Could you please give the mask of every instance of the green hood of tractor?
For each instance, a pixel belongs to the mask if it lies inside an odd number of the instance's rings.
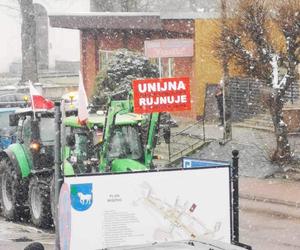
[[[88,118],[87,125],[88,128],[91,128],[96,125],[99,127],[103,127],[105,122],[105,116],[96,116],[94,117],[92,116]],[[85,126],[80,124],[77,116],[71,116],[66,118],[65,118],[63,122],[65,126],[77,128],[85,127]]]
[[[140,122],[142,122],[146,120],[146,116],[138,114],[132,113],[125,113],[127,114],[123,114],[117,115],[115,125],[123,126],[124,125],[134,125]],[[93,114],[94,115],[89,116],[87,123],[87,128],[91,128],[96,125],[98,127],[104,127],[105,121],[105,115],[101,115]],[[77,116],[71,116],[64,119],[64,125],[70,127],[78,128],[83,127],[83,126],[79,124]]]
[[[115,173],[122,172],[139,171],[143,171],[147,170],[146,166],[137,161],[130,159],[116,159],[112,161],[112,172]]]

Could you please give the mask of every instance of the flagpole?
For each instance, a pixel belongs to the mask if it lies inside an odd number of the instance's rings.
[[[88,100],[85,89],[81,72],[79,70],[79,78],[78,97],[78,122],[81,124],[83,124],[87,122],[88,118]]]
[[[36,120],[35,111],[33,97],[32,92],[33,84],[29,79],[29,89],[31,101],[31,105],[33,112],[33,120],[35,121]]]

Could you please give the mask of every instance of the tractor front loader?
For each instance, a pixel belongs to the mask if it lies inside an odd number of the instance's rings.
[[[64,123],[66,130],[65,142],[63,144],[63,167],[65,175],[74,175],[82,173],[97,172],[117,172],[140,171],[147,170],[153,167],[153,153],[156,143],[158,134],[160,113],[155,113],[148,115],[142,115],[133,113],[132,98],[114,100],[112,96],[108,103],[106,113],[91,114],[86,125],[82,125],[78,124],[78,118],[74,116],[65,119]]]

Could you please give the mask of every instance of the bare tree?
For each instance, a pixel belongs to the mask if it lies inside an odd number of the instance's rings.
[[[232,140],[231,112],[231,100],[230,96],[229,79],[229,58],[226,52],[228,50],[224,48],[228,47],[227,46],[226,39],[228,30],[226,29],[227,21],[227,8],[228,10],[227,1],[225,0],[221,0],[221,16],[222,28],[220,36],[221,36],[221,41],[220,48],[222,48],[220,51],[220,58],[223,72],[223,76],[222,78],[224,86],[223,89],[223,106],[224,112],[223,110],[224,115],[223,119],[225,127],[223,133],[224,144],[227,140]]]
[[[102,12],[114,11],[115,9],[114,5],[112,0],[91,0],[90,3],[90,7],[91,11],[104,11]]]
[[[144,3],[144,2],[148,3],[148,1],[127,0],[113,0],[115,1],[109,0],[92,0],[91,3],[91,11],[100,11],[119,12],[117,11],[126,12],[130,12],[141,11],[141,7]]]
[[[286,43],[286,52],[283,56],[283,63],[285,64],[287,71],[288,76],[287,80],[290,87],[296,80],[296,73],[297,69],[296,68],[299,63],[300,59],[300,2],[297,0],[287,0],[284,2],[278,2],[276,6],[277,14],[276,12],[275,20],[280,28],[285,39]]]
[[[18,0],[20,6],[22,21],[21,33],[22,49],[22,72],[21,83],[29,80],[33,82],[38,82],[37,56],[36,47],[36,26],[34,8],[33,4],[33,0]]]
[[[0,7],[4,7],[10,10],[16,11],[21,14],[21,18],[22,22],[21,27],[21,32],[22,54],[22,69],[21,84],[29,80],[33,82],[38,82],[37,52],[36,43],[36,30],[35,13],[34,9],[33,0],[18,0],[7,4],[0,4]]]
[[[295,79],[296,71],[296,67],[299,62],[297,55],[299,49],[300,23],[300,0],[288,0],[281,4],[273,5],[270,1],[260,0],[237,0],[233,16],[223,24],[223,28],[224,32],[221,36],[221,44],[224,46],[219,46],[219,53],[221,58],[227,55],[228,60],[233,59],[238,66],[248,75],[264,82],[267,90],[268,90],[265,98],[273,121],[277,144],[276,150],[273,155],[273,160],[282,163],[288,162],[292,159],[292,155],[287,135],[287,127],[283,120],[283,113],[284,97],[287,90]],[[279,51],[276,47],[271,35],[272,29],[269,24],[276,22],[285,42],[286,47],[284,51]],[[279,74],[279,67],[285,67],[287,73],[281,78]]]
[[[121,11],[124,12],[137,11],[138,9],[138,4],[136,0],[121,0]]]
[[[177,10],[184,11],[188,11],[197,12],[198,8],[203,9],[211,9],[216,7],[216,0],[209,2],[205,0],[167,0],[163,1],[159,0],[117,0],[111,1],[113,0],[91,0],[91,11],[120,11],[124,12],[141,11],[179,11]]]

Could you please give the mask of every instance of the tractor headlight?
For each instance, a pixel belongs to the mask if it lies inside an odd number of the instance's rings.
[[[40,144],[37,142],[31,142],[30,147],[30,149],[36,152],[39,152],[40,150]]]

